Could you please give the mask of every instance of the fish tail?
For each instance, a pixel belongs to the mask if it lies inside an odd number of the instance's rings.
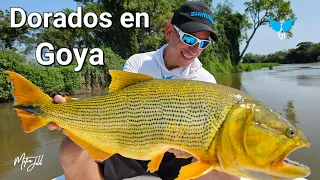
[[[12,92],[15,100],[13,106],[15,108],[17,115],[22,127],[22,130],[27,133],[31,132],[48,124],[48,122],[40,115],[44,114],[41,108],[46,104],[52,104],[52,98],[43,92],[35,85],[31,82],[22,76],[14,72],[8,71],[4,71],[4,73],[9,75],[9,79],[11,82],[12,88]]]

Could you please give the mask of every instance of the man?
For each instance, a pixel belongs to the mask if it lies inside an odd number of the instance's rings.
[[[176,11],[170,23],[166,28],[166,36],[169,43],[163,46],[156,51],[138,54],[131,56],[124,65],[123,70],[136,73],[140,73],[149,75],[155,78],[166,79],[186,79],[203,81],[216,83],[215,77],[203,68],[201,63],[197,58],[205,48],[209,46],[211,42],[210,38],[216,42],[218,38],[212,29],[213,21],[213,16],[209,8],[201,2],[187,2]],[[60,158],[66,179],[108,179],[113,180],[122,179],[146,175],[160,177],[161,179],[170,180],[176,178],[181,167],[197,160],[189,154],[175,149],[173,149],[166,153],[158,171],[152,174],[146,172],[148,161],[139,161],[125,158],[119,155],[114,155],[102,163],[97,163],[82,149],[66,137],[62,142],[60,150]],[[198,179],[198,180],[221,179],[231,180],[241,179],[215,170]],[[60,96],[55,96],[54,101],[60,103],[66,101]],[[177,159],[175,156],[183,155],[190,158],[184,159]],[[52,124],[48,127],[54,129],[59,128]]]

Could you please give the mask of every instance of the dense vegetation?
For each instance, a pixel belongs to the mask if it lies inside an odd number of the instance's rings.
[[[304,42],[302,42],[298,44],[296,48],[287,50],[279,51],[276,52],[268,55],[261,55],[249,53],[246,54],[243,59],[243,63],[278,63],[282,64],[303,63],[309,63],[320,62],[320,43]]]
[[[142,52],[153,51],[160,47],[167,42],[165,35],[165,30],[166,26],[170,21],[175,9],[181,5],[187,0],[148,0],[144,1],[136,0],[113,1],[107,0],[74,0],[84,8],[82,14],[89,12],[94,12],[98,16],[103,12],[109,12],[112,16],[112,26],[108,28],[103,28],[99,26],[92,28],[85,27],[73,29],[69,27],[61,29],[56,29],[51,25],[47,28],[40,28],[34,29],[26,25],[20,28],[10,28],[10,14],[8,10],[0,10],[0,54],[0,72],[4,70],[11,70],[19,73],[32,81],[46,92],[50,93],[63,92],[73,93],[89,91],[92,89],[103,89],[108,82],[107,75],[107,69],[121,69],[123,64],[127,58],[136,53]],[[245,3],[246,10],[244,14],[234,11],[232,5],[227,2],[212,7],[212,0],[201,0],[211,7],[214,13],[214,28],[219,37],[219,41],[208,48],[203,52],[199,58],[207,70],[213,74],[232,72],[254,69],[240,63],[251,40],[259,27],[263,26],[268,24],[267,17],[280,21],[294,16],[290,3],[283,0],[253,0]],[[86,59],[84,66],[80,72],[73,72],[74,64],[69,66],[62,66],[55,64],[49,67],[42,67],[35,60],[35,47],[42,42],[47,42],[52,44],[56,51],[61,48],[66,48],[70,49],[75,48],[90,48],[100,48],[105,52],[105,56],[104,60],[105,66],[91,66]],[[144,12],[148,13],[150,20],[150,28],[125,28],[120,25],[120,16],[125,12]],[[4,74],[0,73],[0,101],[11,99],[9,82]],[[62,9],[61,11],[68,15],[74,11],[68,9]],[[240,52],[239,47],[243,41],[247,46]],[[247,35],[247,30],[253,30],[251,34]]]
[[[54,67],[46,67],[40,66],[33,62],[28,61],[22,56],[12,50],[5,50],[0,52],[0,72],[7,70],[16,72],[22,75],[31,81],[44,91],[50,95],[67,93],[88,92],[94,89],[101,89],[105,88],[109,80],[107,74],[107,68],[102,66],[95,67],[85,62],[84,66],[80,72],[74,72],[74,65],[67,66],[63,66],[58,68]],[[103,49],[107,57],[104,60],[107,67],[111,69],[121,69],[124,60],[107,47]],[[7,75],[0,73],[0,102],[2,102],[13,98],[10,91],[11,87],[7,79]]]

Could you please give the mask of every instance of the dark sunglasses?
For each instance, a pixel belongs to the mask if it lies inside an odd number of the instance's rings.
[[[180,37],[181,42],[182,42],[187,45],[190,46],[192,46],[199,42],[199,44],[198,48],[200,49],[204,49],[212,42],[209,40],[201,40],[194,36],[184,32],[174,25],[173,25],[175,29],[178,33]]]

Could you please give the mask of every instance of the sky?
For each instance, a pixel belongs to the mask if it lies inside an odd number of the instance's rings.
[[[295,48],[298,43],[306,41],[309,41],[317,43],[320,42],[320,9],[319,11],[320,4],[320,0],[291,0],[291,7],[297,18],[294,25],[291,30],[293,37],[289,39],[279,39],[277,32],[273,31],[269,26],[261,26],[257,31],[255,35],[251,41],[246,53],[263,54],[267,54],[282,50],[286,50],[291,48]],[[32,12],[37,12],[41,13],[46,12],[56,12],[60,11],[65,8],[69,8],[76,11],[77,4],[72,0],[4,0],[0,1],[0,9],[10,9],[10,7],[20,7],[24,9],[28,14]],[[249,0],[228,0],[233,6],[234,11],[237,11],[244,14],[245,5],[244,7],[243,3]],[[213,6],[225,0],[213,0]],[[240,52],[244,48],[245,44],[244,42],[240,47]],[[248,31],[248,35],[250,35],[251,31]]]

